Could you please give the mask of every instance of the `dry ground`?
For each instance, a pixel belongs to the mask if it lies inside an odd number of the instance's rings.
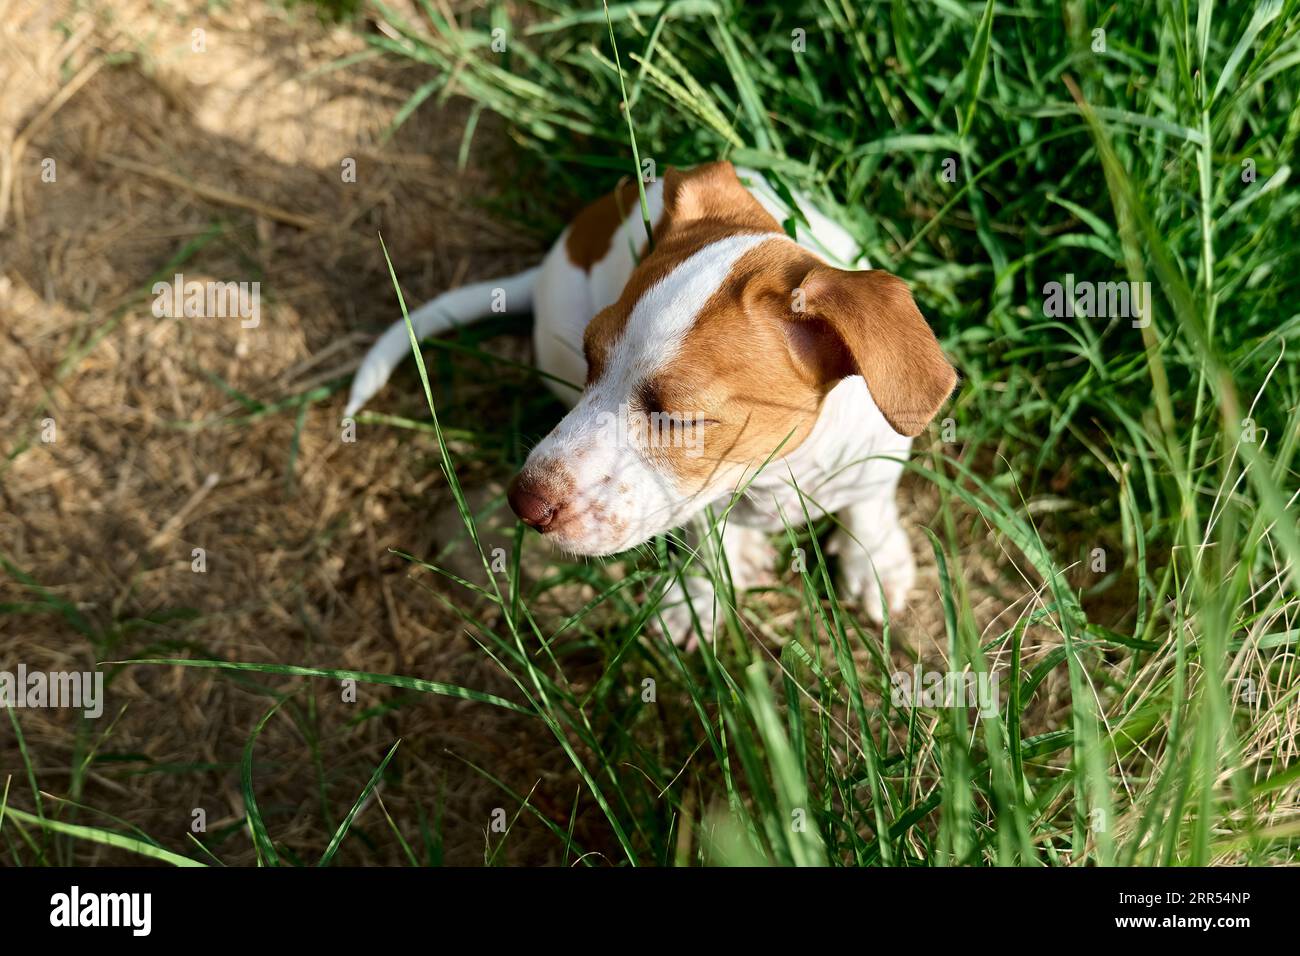
[[[376,235],[381,229],[411,303],[464,281],[514,271],[538,260],[547,238],[520,210],[484,209],[516,163],[503,128],[484,117],[463,173],[456,165],[467,109],[428,101],[388,143],[382,139],[401,103],[427,77],[408,67],[375,60],[324,73],[321,68],[365,46],[355,34],[259,4],[0,1],[0,549],[12,572],[0,576],[0,604],[32,601],[15,568],[81,612],[89,635],[58,614],[0,614],[4,666],[63,670],[161,652],[408,674],[511,696],[511,689],[434,594],[462,597],[388,550],[432,557],[456,537],[434,448],[423,434],[368,425],[354,445],[340,441],[341,393],[307,405],[300,427],[296,408],[252,416],[231,390],[270,404],[343,379],[374,333],[398,316]],[[377,763],[398,736],[400,787],[385,787],[384,804],[411,837],[422,812],[443,835],[446,862],[482,863],[491,809],[515,806],[462,761],[488,768],[564,825],[579,782],[541,723],[478,704],[424,697],[351,728],[359,709],[402,700],[398,693],[364,685],[356,705],[323,681],[235,680],[194,669],[127,667],[113,678],[108,714],[117,720],[79,800],[182,850],[194,807],[206,809],[209,833],[237,829],[243,812],[238,766],[245,740],[278,689],[299,688],[292,707],[269,724],[258,742],[258,797],[277,841],[309,860]],[[242,330],[237,319],[159,320],[150,311],[149,278],[198,239],[208,240],[184,265],[185,278],[262,282],[262,324]],[[66,797],[79,742],[69,713],[23,712],[20,717],[43,790]],[[969,553],[964,568],[987,623],[1027,589],[1003,556]],[[537,386],[509,373],[458,395],[444,422],[505,421],[510,392]],[[923,536],[915,536],[925,575],[901,630],[915,643],[942,642],[943,624]],[[402,862],[399,846],[373,812],[341,852],[339,862]],[[562,848],[527,815],[512,834],[502,862],[558,863]],[[408,369],[376,407],[420,419],[423,400]],[[467,460],[461,478],[485,500],[506,475],[498,464]],[[253,862],[244,833],[212,841],[225,863]],[[0,779],[21,767],[9,722],[0,722]],[[935,494],[909,485],[913,524],[930,520]],[[596,813],[584,813],[578,836],[587,845],[606,846]],[[492,347],[524,357],[526,339],[503,336]],[[11,801],[30,810],[31,796],[15,773]],[[80,862],[126,858],[83,845]],[[191,571],[192,549],[206,549],[208,572]],[[356,159],[357,183],[343,183],[339,164]],[[44,159],[55,160],[56,181],[41,181]],[[1061,702],[1048,690],[1040,710],[1057,713]],[[53,419],[57,441],[42,442],[43,420]],[[192,51],[193,29],[204,29],[205,52]],[[68,817],[112,826],[94,811]],[[324,767],[324,795],[308,767]]]

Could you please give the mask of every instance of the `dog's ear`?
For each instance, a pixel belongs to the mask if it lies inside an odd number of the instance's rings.
[[[664,194],[665,210],[671,222],[681,225],[700,220],[715,220],[766,231],[779,231],[780,227],[741,182],[732,163],[728,161],[717,161],[685,170],[670,168],[664,173]]]
[[[846,271],[819,264],[806,273],[790,299],[791,343],[797,358],[819,379],[830,384],[849,375],[860,374],[886,420],[898,433],[913,437],[923,431],[956,387],[957,377],[903,280],[882,270]]]

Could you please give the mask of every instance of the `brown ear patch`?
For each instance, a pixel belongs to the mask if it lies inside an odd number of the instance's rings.
[[[741,183],[731,162],[720,161],[685,170],[667,168],[663,177],[664,212],[653,228],[657,244],[660,231],[704,221],[716,228],[724,226],[734,232],[761,231],[781,232],[780,227]],[[575,266],[587,272],[608,255],[617,230],[639,207],[639,191],[636,181],[625,176],[615,189],[583,208],[571,223],[565,242],[567,257]],[[639,254],[644,251],[644,243],[640,243]]]
[[[923,431],[956,387],[957,376],[916,304],[905,281],[882,270],[849,271],[818,264],[807,273],[800,285],[804,310],[792,309],[795,321],[820,321],[833,331],[854,371],[863,376],[874,401],[888,422],[898,433],[912,437]],[[822,357],[834,367],[836,356]]]
[[[781,232],[780,226],[740,181],[732,164],[727,161],[717,161],[685,171],[669,168],[664,175],[664,202],[668,218],[679,224],[702,220],[729,224],[738,232]]]

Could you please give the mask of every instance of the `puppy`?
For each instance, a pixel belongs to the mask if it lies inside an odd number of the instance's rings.
[[[951,394],[958,379],[903,281],[883,271],[857,268],[861,253],[847,232],[796,195],[802,223],[760,175],[719,162],[684,171],[672,169],[646,188],[652,231],[648,242],[636,182],[628,182],[580,212],[538,267],[506,279],[472,285],[442,294],[410,316],[418,338],[427,337],[496,312],[535,312],[535,363],[570,411],[532,451],[508,490],[509,504],[518,517],[568,553],[595,556],[619,553],[686,524],[712,504],[731,505],[719,539],[737,591],[765,581],[775,555],[767,536],[783,528],[831,512],[839,525],[826,549],[839,557],[843,587],[877,621],[902,608],[916,573],[911,548],[899,521],[894,493],[912,442]],[[690,577],[664,597],[662,623],[674,640],[690,644],[712,632],[715,610],[707,579]],[[398,322],[377,341],[356,373],[345,415],[351,416],[380,388],[410,348],[405,322]],[[797,223],[795,240],[782,229],[781,221]]]

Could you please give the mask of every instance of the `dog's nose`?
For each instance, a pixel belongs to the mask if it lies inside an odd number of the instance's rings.
[[[535,483],[520,473],[510,483],[507,496],[511,509],[524,523],[544,533],[554,519],[557,507],[548,497],[541,493],[542,489]]]

